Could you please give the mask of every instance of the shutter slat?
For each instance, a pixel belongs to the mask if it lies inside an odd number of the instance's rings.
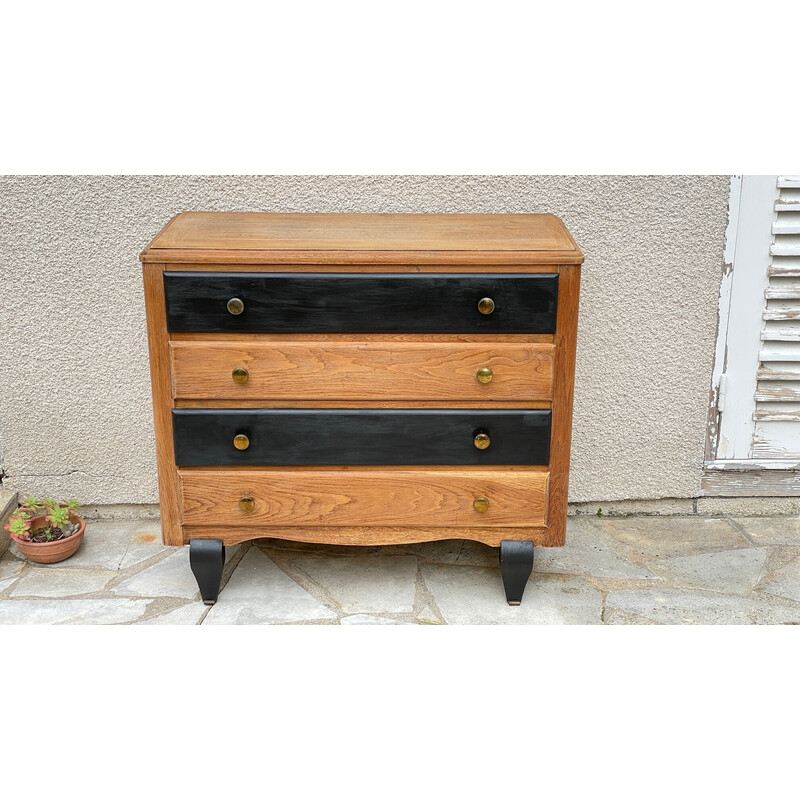
[[[800,331],[794,330],[780,329],[782,330],[763,330],[761,333],[761,337],[762,341],[781,342],[800,342]]]
[[[768,300],[775,299],[783,299],[800,300],[800,288],[775,288],[771,287],[766,290],[766,297]]]
[[[794,259],[788,259],[772,263],[768,268],[768,273],[769,277],[800,277],[800,258]]]
[[[756,410],[753,416],[756,421],[767,422],[800,422],[800,411],[796,411],[781,409],[773,409],[763,407]]]
[[[781,401],[796,402],[800,401],[800,385],[789,382],[785,382],[777,383],[759,382],[755,397],[757,401],[764,402],[774,402]]]
[[[762,345],[759,356],[760,362],[800,362],[800,344],[789,342],[781,342],[769,341]]]
[[[776,235],[792,234],[793,235],[800,234],[800,218],[795,217],[777,222],[772,226],[772,233]]]
[[[788,368],[780,369],[774,366],[761,366],[758,371],[757,376],[759,380],[800,381],[800,371],[791,363]]]
[[[800,307],[796,308],[769,309],[763,313],[763,320],[768,321],[797,320],[800,319]]]
[[[800,244],[778,244],[776,243],[770,247],[770,254],[773,256],[800,256]]]

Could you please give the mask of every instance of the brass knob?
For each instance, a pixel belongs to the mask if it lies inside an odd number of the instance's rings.
[[[487,367],[483,367],[478,370],[476,374],[477,380],[481,383],[486,384],[491,382],[493,378],[493,371]]]
[[[239,450],[245,450],[249,448],[250,442],[249,437],[245,434],[240,433],[235,436],[233,440],[234,447]]]
[[[482,450],[487,449],[490,445],[490,437],[484,432],[478,432],[474,437],[474,443],[475,447]]]
[[[492,313],[495,309],[495,304],[493,300],[488,297],[483,297],[478,303],[478,309],[481,314],[487,315]]]
[[[255,503],[252,497],[245,496],[241,498],[238,502],[239,509],[244,512],[252,512],[254,508]]]
[[[236,367],[232,372],[232,376],[233,380],[241,384],[246,383],[249,377],[249,373],[248,370],[242,367]]]
[[[474,500],[473,505],[474,509],[479,513],[483,513],[487,511],[489,507],[489,502],[487,498],[483,497],[479,497]]]
[[[238,298],[231,298],[227,303],[227,310],[233,315],[239,315],[243,313],[244,309],[244,304],[242,300]]]

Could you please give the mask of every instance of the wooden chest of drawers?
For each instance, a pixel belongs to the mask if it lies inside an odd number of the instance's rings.
[[[225,545],[266,536],[317,543],[370,545],[462,538],[499,547],[507,601],[518,605],[532,568],[534,545],[559,546],[565,539],[573,385],[581,253],[560,220],[550,215],[182,213],[171,220],[142,254],[150,354],[162,527],[165,545],[190,544],[190,562],[206,604],[217,600]]]

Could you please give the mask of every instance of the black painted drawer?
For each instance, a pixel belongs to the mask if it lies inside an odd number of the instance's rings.
[[[549,460],[550,426],[551,411],[547,410],[337,410],[285,409],[253,410],[173,409],[173,420],[176,464],[180,466],[279,465],[547,465]],[[477,449],[473,439],[481,430],[490,438],[487,449]],[[233,446],[236,435],[246,435],[249,445],[241,450]]]
[[[425,333],[551,333],[555,331],[558,282],[557,274],[464,274],[254,273],[164,272],[168,330],[172,332],[283,332],[383,333],[396,332]],[[486,315],[477,310],[480,299],[488,297],[494,301],[494,310]],[[234,315],[226,308],[230,299],[239,298],[245,306],[242,312]]]

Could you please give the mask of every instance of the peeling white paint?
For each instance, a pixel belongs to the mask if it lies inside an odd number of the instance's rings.
[[[705,452],[715,456],[723,443],[719,441],[719,417],[722,410],[720,394],[722,378],[725,373],[726,353],[735,250],[739,216],[742,182],[742,175],[733,175],[730,180],[728,223],[726,230],[723,258],[723,270],[717,310],[717,335],[712,376],[708,428],[707,435],[709,441]],[[728,442],[726,437],[723,445],[727,448]]]

